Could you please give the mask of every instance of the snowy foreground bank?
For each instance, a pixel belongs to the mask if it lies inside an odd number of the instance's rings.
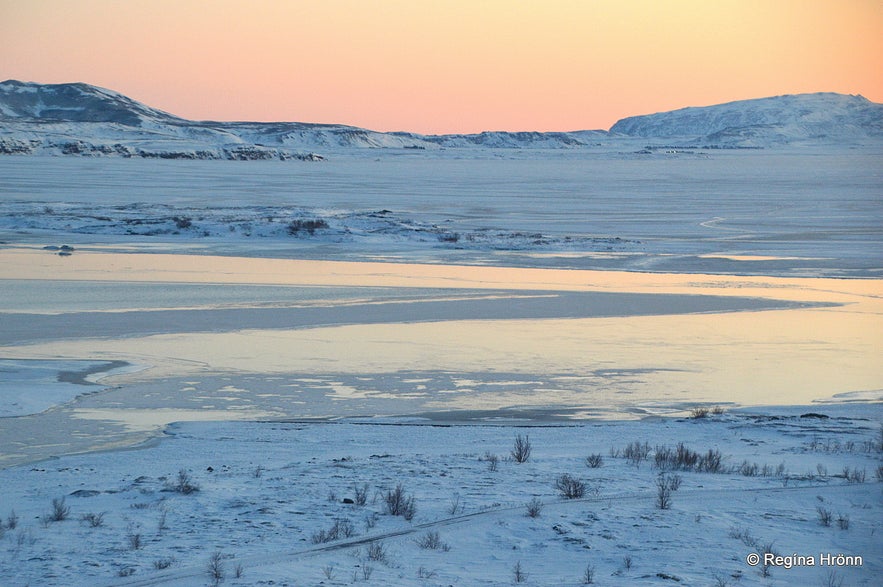
[[[3,585],[506,585],[519,582],[529,585],[831,585],[876,585],[883,568],[878,530],[883,532],[880,475],[883,410],[878,403],[694,414],[692,418],[531,426],[519,422],[473,425],[428,425],[420,421],[372,420],[324,423],[229,422],[173,424],[163,439],[137,450],[70,456],[0,471],[4,491],[0,570]],[[533,448],[525,462],[517,463],[512,455],[518,434]]]

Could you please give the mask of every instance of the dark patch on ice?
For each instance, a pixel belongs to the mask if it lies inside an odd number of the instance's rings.
[[[81,370],[75,371],[61,371],[58,373],[57,380],[63,383],[68,383],[80,385],[98,385],[87,380],[88,376],[109,371],[131,365],[125,361],[116,360],[98,363],[93,363]]]

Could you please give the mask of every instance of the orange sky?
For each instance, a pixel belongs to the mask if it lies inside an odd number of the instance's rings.
[[[425,133],[478,132],[485,130],[566,130],[608,128],[620,117],[778,94],[823,91],[856,93],[883,103],[883,0],[304,0],[0,0],[0,77],[47,83],[82,81],[113,89],[153,106],[191,119],[325,122],[342,123],[380,130],[406,130]]]

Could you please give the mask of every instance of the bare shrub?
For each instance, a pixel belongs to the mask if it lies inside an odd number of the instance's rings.
[[[221,552],[217,551],[212,554],[207,564],[206,571],[209,578],[213,585],[218,586],[224,579],[225,575],[225,571],[223,563],[223,557]]]
[[[344,538],[349,538],[355,535],[355,527],[353,523],[347,518],[342,518],[335,521],[335,525],[340,536]]]
[[[525,463],[529,458],[532,451],[532,445],[527,435],[523,436],[517,433],[511,453],[512,458],[518,463]]]
[[[723,407],[719,405],[712,407],[711,412],[712,415],[714,415],[718,416],[722,415],[726,412],[725,411]]]
[[[528,517],[535,518],[539,517],[542,511],[543,507],[542,501],[539,498],[535,497],[531,499],[531,501],[527,503],[526,508],[526,514]]]
[[[366,553],[368,560],[376,562],[386,562],[387,558],[387,552],[384,543],[380,541],[375,541],[368,544]]]
[[[586,459],[586,465],[590,468],[600,468],[603,464],[603,459],[601,454],[597,453],[595,454],[590,454]]]
[[[842,530],[848,530],[849,528],[850,518],[848,514],[839,513],[837,519],[838,527]]]
[[[164,506],[160,510],[159,517],[157,523],[157,532],[161,533],[168,528],[167,523],[168,511]]]
[[[441,550],[445,552],[450,551],[450,545],[447,543],[441,540],[439,532],[435,531],[427,531],[427,533],[417,538],[415,541],[418,546],[423,549],[434,550]]]
[[[354,484],[354,501],[355,505],[362,506],[366,506],[369,491],[367,482],[362,484]]]
[[[738,468],[738,472],[744,476],[752,477],[757,476],[759,471],[759,467],[757,463],[750,463],[745,459]]]
[[[264,468],[263,466],[259,465],[254,468],[252,472],[252,476],[255,478],[261,478],[263,474]]]
[[[875,475],[878,482],[883,482],[883,465],[878,465],[875,471]]]
[[[81,521],[82,521],[92,528],[95,528],[103,526],[103,519],[106,512],[102,512],[98,513],[88,513],[81,516]]]
[[[154,569],[159,570],[164,570],[170,568],[174,563],[175,559],[171,557],[168,557],[160,559],[154,560],[153,565]]]
[[[18,516],[13,509],[7,517],[6,524],[7,529],[13,530],[17,527],[18,523]]]
[[[561,496],[567,499],[576,499],[584,497],[586,489],[586,484],[582,481],[565,473],[559,476],[555,482],[555,487]]]
[[[242,577],[244,573],[244,568],[242,564],[238,563],[234,569],[234,578],[238,579],[242,578]]]
[[[126,537],[126,541],[128,545],[130,550],[139,550],[143,545],[142,534],[134,526],[130,526],[127,531]]]
[[[852,471],[848,479],[850,483],[864,483],[866,478],[866,469],[859,470],[856,466]]]
[[[432,579],[437,576],[437,572],[427,569],[423,566],[419,566],[417,573],[417,577],[421,579]]]
[[[702,406],[698,406],[691,409],[690,414],[691,419],[702,419],[706,418],[709,414],[709,408]]]
[[[186,470],[182,468],[179,471],[174,482],[172,482],[167,485],[167,489],[174,492],[186,495],[199,491],[199,487],[193,482],[191,476]]]
[[[374,571],[373,566],[367,564],[363,564],[361,568],[361,574],[363,581],[369,581]]]
[[[842,587],[844,579],[838,575],[836,571],[830,569],[822,579],[821,582],[822,587]]]
[[[408,521],[412,520],[416,512],[416,501],[414,497],[407,494],[402,484],[398,484],[394,490],[387,491],[384,497],[387,513],[394,516],[401,516]]]
[[[488,470],[492,472],[497,472],[499,465],[499,456],[488,451],[485,454],[484,459],[488,466]]]
[[[51,503],[52,509],[48,516],[48,520],[54,522],[62,521],[68,518],[70,514],[71,508],[65,504],[65,497],[60,498],[54,498]]]
[[[699,470],[703,472],[712,473],[722,473],[722,456],[719,450],[713,449],[709,449],[701,458],[699,464]]]
[[[656,504],[659,509],[665,510],[671,508],[672,497],[673,493],[680,487],[681,479],[679,475],[671,475],[664,473],[658,476],[656,480],[657,494]]]
[[[756,547],[758,543],[757,539],[753,536],[748,528],[738,527],[732,527],[729,532],[729,537],[741,540],[745,546],[752,547],[752,548]]]
[[[582,576],[582,583],[587,585],[594,584],[595,567],[589,563],[586,567]]]
[[[323,573],[326,579],[333,580],[335,576],[335,567],[329,564],[323,567]]]
[[[355,535],[355,528],[352,522],[347,518],[341,518],[336,520],[330,528],[326,530],[322,529],[313,533],[310,540],[315,544],[321,544],[331,542],[343,538],[348,538]]]
[[[689,449],[682,441],[674,449],[664,446],[657,446],[654,455],[654,466],[661,470],[675,470],[719,473],[722,469],[722,455],[717,449],[710,449],[704,454]]]
[[[833,515],[831,511],[818,505],[817,509],[817,513],[820,525],[825,527],[829,527],[833,519]]]
[[[450,516],[456,515],[463,512],[464,508],[463,504],[460,503],[460,495],[456,492],[451,498],[449,502],[448,512]]]
[[[650,445],[646,442],[643,443],[635,441],[625,447],[622,452],[622,456],[631,464],[638,466],[645,460],[646,460],[650,453]]]
[[[528,575],[523,569],[521,565],[520,561],[518,561],[513,568],[513,581],[516,583],[523,583],[527,581]]]
[[[633,561],[631,555],[625,555],[623,558],[623,569],[627,571],[630,570],[633,566]]]

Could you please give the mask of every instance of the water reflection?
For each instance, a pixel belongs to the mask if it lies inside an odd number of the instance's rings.
[[[495,414],[514,409],[562,415],[625,416],[672,411],[697,403],[730,403],[742,405],[803,404],[833,399],[883,400],[883,281],[812,279],[686,274],[663,274],[459,266],[81,252],[64,259],[37,250],[0,251],[0,280],[90,281],[188,284],[199,283],[340,288],[386,287],[384,295],[407,297],[420,288],[446,291],[451,305],[464,301],[449,290],[494,291],[485,301],[509,306],[512,292],[606,292],[621,296],[622,315],[593,317],[588,307],[579,318],[465,319],[454,311],[431,322],[421,321],[420,304],[412,304],[408,320],[375,321],[367,314],[346,324],[295,329],[240,326],[227,332],[189,332],[186,312],[174,333],[92,339],[87,331],[69,340],[0,347],[0,355],[12,358],[122,360],[150,365],[149,369],[112,378],[114,388],[51,411],[55,428],[77,430],[62,447],[34,449],[64,451],[121,441],[122,435],[145,431],[179,418],[329,417],[448,412]],[[668,309],[670,295],[748,298],[837,305],[782,310],[692,313]],[[44,415],[13,422],[0,431],[0,445],[28,453],[17,440]],[[89,431],[90,421],[105,427],[100,443]],[[660,315],[639,315],[657,303]]]

